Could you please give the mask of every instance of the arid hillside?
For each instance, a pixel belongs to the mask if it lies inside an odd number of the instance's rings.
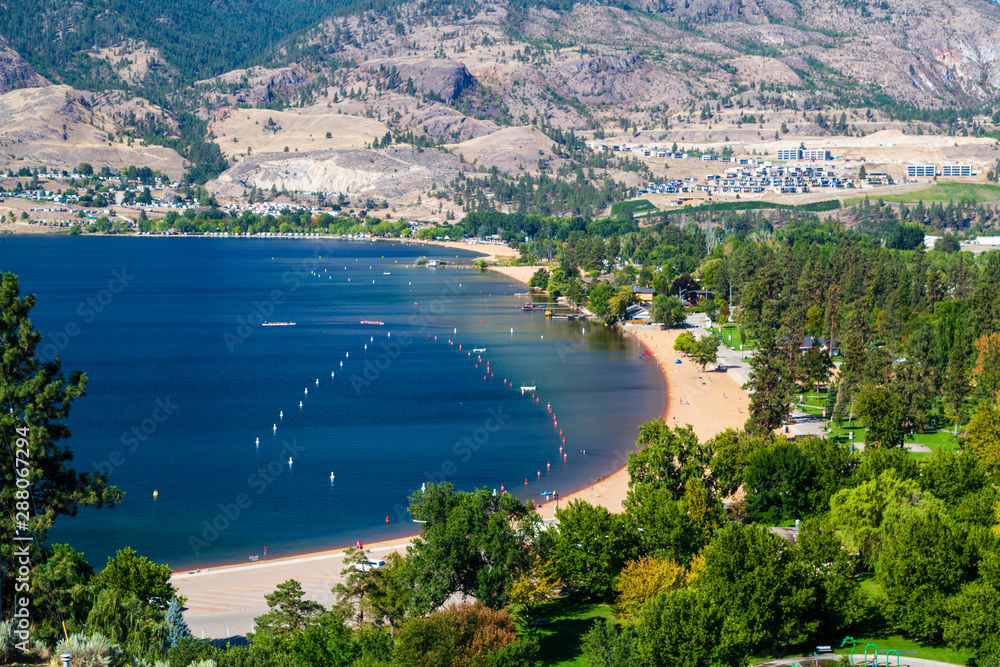
[[[221,195],[238,196],[245,190],[278,190],[292,193],[385,191],[409,205],[455,175],[498,174],[509,181],[548,178],[599,185],[608,179],[626,186],[669,175],[654,162],[592,156],[576,140],[663,142],[697,150],[769,153],[792,142],[837,146],[879,132],[898,132],[902,136],[983,137],[998,128],[991,109],[1000,89],[1000,6],[986,1],[846,0],[642,0],[626,9],[597,2],[563,3],[556,10],[543,3],[462,0],[450,4],[408,3],[380,11],[346,11],[287,38],[258,63],[194,80],[196,71],[150,41],[126,39],[82,50],[67,74],[85,69],[95,90],[78,90],[41,77],[26,58],[0,43],[1,166],[72,166],[83,159],[98,165],[142,164],[167,173],[180,173],[186,164],[199,164],[199,182],[229,168],[209,188]],[[917,142],[911,155],[900,141],[900,159],[962,159],[967,150],[990,153],[986,140]],[[373,178],[364,161],[395,170],[392,176]],[[389,160],[381,152],[406,148]]]

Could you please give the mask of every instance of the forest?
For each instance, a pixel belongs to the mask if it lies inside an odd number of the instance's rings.
[[[631,489],[622,514],[576,500],[557,510],[558,525],[544,531],[532,505],[506,494],[434,484],[410,498],[410,511],[425,524],[405,555],[388,557],[384,569],[354,568],[366,556],[353,549],[332,609],[305,600],[299,583],[288,580],[266,597],[271,611],[257,619],[249,647],[218,647],[189,636],[168,570],[126,549],[98,573],[69,545],[45,544],[47,565],[32,571],[36,621],[34,636],[57,650],[92,650],[113,665],[275,665],[560,665],[568,652],[593,667],[628,665],[733,667],[773,657],[811,655],[819,644],[839,647],[845,635],[885,646],[905,646],[945,661],[982,667],[1000,665],[1000,295],[1000,252],[973,253],[924,246],[910,230],[937,218],[937,206],[901,209],[862,202],[863,224],[852,230],[809,211],[715,211],[638,227],[632,219],[596,220],[486,211],[465,216],[460,228],[476,234],[500,234],[520,247],[523,262],[549,261],[541,285],[589,306],[613,324],[635,286],[654,286],[660,297],[702,287],[713,295],[693,305],[754,349],[750,373],[751,405],[745,426],[700,442],[690,428],[654,421],[639,425],[636,445],[627,462]],[[79,505],[115,505],[122,497],[105,479],[67,472],[63,407],[82,395],[85,379],[33,359],[40,336],[26,323],[32,300],[18,297],[16,277],[3,277],[3,339],[17,342],[3,358],[5,377],[16,387],[44,385],[63,401],[32,414],[32,456],[53,479],[44,498],[47,524],[36,527],[41,542],[50,523]],[[360,230],[394,236],[410,234],[408,224],[288,211],[277,218],[190,211],[172,220],[203,228]],[[830,419],[828,436],[786,440],[781,428],[792,405],[810,403]],[[12,517],[2,516],[4,568],[12,569]],[[974,207],[940,206],[947,225],[976,214]],[[3,502],[14,503],[14,472],[4,467]],[[558,621],[566,609],[587,610],[587,620]],[[916,439],[930,444],[930,453],[913,454],[906,447]],[[0,427],[16,440],[13,418],[3,411]],[[23,404],[28,394],[5,389],[5,399]],[[3,609],[11,609],[12,583],[5,578]],[[456,592],[472,598],[459,606],[444,604]],[[68,645],[58,640],[63,620],[71,636]],[[806,338],[821,343],[803,355]]]

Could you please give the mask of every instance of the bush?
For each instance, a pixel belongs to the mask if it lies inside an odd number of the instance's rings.
[[[73,654],[73,666],[78,667],[118,667],[123,661],[123,653],[120,647],[112,642],[101,634],[96,634],[88,636],[81,634],[74,634],[69,636],[68,641],[64,640],[58,644],[55,654],[59,655],[67,652]]]
[[[0,661],[6,663],[13,660],[19,653],[16,648],[17,638],[14,634],[14,627],[13,620],[9,620],[0,622]]]
[[[415,265],[418,266],[422,266],[426,265],[428,261],[426,257],[424,256],[419,256],[415,261]]]

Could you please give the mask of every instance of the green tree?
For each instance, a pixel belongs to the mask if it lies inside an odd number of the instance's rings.
[[[947,617],[946,606],[949,598],[959,592],[962,585],[969,580],[973,564],[970,550],[962,535],[939,509],[931,508],[924,512],[912,513],[902,521],[886,542],[877,569],[878,579],[885,597],[884,612],[894,627],[915,637],[930,640],[941,638]]]
[[[301,630],[294,633],[290,640],[285,643],[280,652],[288,655],[294,665],[304,665],[328,667],[351,667],[358,653],[358,647],[353,643],[351,629],[346,625],[344,617],[337,613],[323,612],[317,616]]]
[[[697,340],[691,332],[686,331],[679,334],[675,340],[673,347],[674,350],[690,354],[693,352],[697,344]]]
[[[81,554],[68,545],[55,544],[46,547],[46,555],[31,571],[31,594],[36,606],[35,627],[33,637],[47,645],[54,645],[63,634],[61,624],[65,622],[68,633],[74,634],[82,631],[93,600],[93,590],[90,586],[94,571]]]
[[[606,283],[602,282],[595,282],[590,288],[588,292],[588,307],[590,311],[603,319],[607,317],[610,311],[610,300],[615,294],[615,289]]]
[[[904,437],[903,426],[903,408],[897,395],[886,387],[866,385],[859,390],[855,399],[855,410],[866,429],[866,447],[876,448],[902,446]]]
[[[370,601],[366,594],[371,592],[375,585],[375,580],[381,576],[380,571],[369,564],[369,560],[366,554],[361,548],[351,547],[345,551],[344,568],[341,573],[343,580],[331,589],[338,601],[335,609],[345,617],[363,625],[365,621],[365,615],[367,611],[369,622],[373,622]]]
[[[613,295],[608,299],[608,311],[605,315],[605,321],[608,322],[616,319],[623,320],[626,316],[628,306],[635,302],[637,298],[633,292],[631,285],[626,285],[617,289]]]
[[[684,493],[688,479],[704,479],[713,454],[707,446],[700,443],[691,426],[671,428],[662,418],[643,423],[639,428],[640,433],[636,443],[637,451],[630,452],[628,462],[629,484],[634,490],[640,487],[663,488],[675,498],[680,498]]]
[[[744,483],[745,473],[748,462],[753,455],[767,446],[766,441],[762,438],[750,435],[744,431],[738,431],[734,429],[727,429],[707,443],[707,447],[713,452],[710,467],[717,492],[723,496],[733,495]]]
[[[699,338],[691,354],[692,360],[701,367],[701,371],[704,372],[707,365],[711,363],[715,363],[717,359],[717,353],[720,341],[717,337],[709,335],[701,338]]]
[[[728,667],[745,664],[749,656],[741,637],[732,635],[727,625],[728,620],[723,609],[716,605],[712,597],[701,590],[678,590],[660,593],[643,609],[638,629],[639,639],[638,644],[639,664],[655,667]]]
[[[181,605],[176,598],[171,600],[166,612],[166,621],[169,627],[167,638],[167,648],[174,648],[182,639],[192,637],[190,630],[184,619]]]
[[[406,571],[412,587],[414,609],[425,613],[442,605],[451,594],[459,592],[472,596],[490,607],[499,608],[507,605],[512,581],[530,566],[529,545],[537,534],[539,517],[527,504],[508,494],[493,495],[485,488],[470,492],[455,492],[453,484],[427,484],[425,491],[418,491],[411,496],[410,512],[421,521],[421,535],[413,539],[406,560]]]
[[[812,335],[817,336],[822,334],[825,318],[824,311],[822,307],[818,305],[813,305],[808,310],[806,314],[806,331]]]
[[[388,623],[392,628],[396,628],[403,619],[406,613],[408,602],[409,592],[404,558],[399,553],[389,553],[385,559],[385,566],[381,569],[376,571],[376,576],[370,581],[365,593],[368,605],[369,620],[375,624]]]
[[[724,516],[721,503],[708,493],[701,479],[688,479],[683,498],[675,498],[668,488],[643,485],[630,491],[626,503],[625,534],[634,537],[637,554],[668,558],[686,564],[709,543],[714,529],[723,523]]]
[[[638,537],[623,515],[613,514],[603,507],[591,505],[581,500],[574,500],[556,510],[556,517],[559,521],[551,552],[556,568],[563,582],[570,585],[585,588],[591,597],[598,599],[608,598],[612,594],[616,578],[626,562],[637,556]]]
[[[87,618],[86,625],[88,633],[99,633],[118,645],[129,655],[133,657],[152,655],[160,656],[166,650],[169,633],[169,628],[163,611],[152,606],[130,593],[124,593],[113,588],[103,588],[97,593]]]
[[[835,530],[820,519],[808,519],[801,524],[796,540],[795,548],[799,561],[810,575],[815,593],[812,607],[805,616],[806,623],[827,632],[837,632],[861,620],[867,608],[859,581],[855,574],[856,565],[855,558],[844,548],[844,544]]]
[[[887,538],[901,519],[915,511],[922,511],[938,502],[933,496],[921,492],[915,481],[898,477],[894,469],[885,469],[871,479],[851,488],[841,490],[831,498],[830,519],[834,526],[843,531],[849,545],[858,552],[869,567],[874,567],[880,556]]]
[[[767,330],[760,335],[757,349],[751,359],[749,379],[744,388],[752,392],[746,429],[751,434],[763,437],[769,435],[783,423],[786,418],[791,398],[791,374],[783,355],[777,346],[773,331]]]
[[[533,288],[546,289],[549,283],[550,278],[547,270],[543,268],[539,268],[531,277],[528,283],[528,286]]]
[[[815,473],[812,463],[802,450],[794,443],[779,442],[752,455],[748,461],[745,479],[746,501],[753,518],[773,525],[784,520],[803,518],[810,513],[809,498],[807,491],[810,487]]]
[[[683,305],[677,297],[659,294],[654,297],[650,310],[650,316],[652,321],[663,324],[670,327],[676,327],[683,323],[685,319],[685,310]]]
[[[157,565],[145,557],[140,557],[132,548],[126,548],[117,552],[115,559],[109,557],[106,567],[95,578],[94,583],[97,588],[113,590],[123,595],[132,595],[163,610],[176,595],[176,589],[170,582],[172,573],[168,565]]]
[[[317,619],[324,611],[323,606],[317,602],[306,600],[300,583],[295,580],[288,580],[278,585],[272,593],[264,596],[270,611],[254,619],[255,631],[246,635],[249,640],[266,648],[280,646],[289,641],[297,634],[301,633]]]
[[[1000,589],[990,581],[980,580],[965,584],[959,593],[947,601],[946,606],[948,617],[945,621],[944,638],[948,645],[957,649],[972,652],[975,656],[977,665],[995,665],[1000,655],[1000,616],[997,612],[1000,607]]]
[[[588,662],[588,667],[632,667],[639,664],[637,626],[633,623],[620,623],[611,619],[596,621],[582,639],[582,651]]]
[[[35,302],[34,296],[20,298],[18,278],[6,272],[0,278],[0,371],[4,380],[0,385],[0,428],[5,442],[10,443],[0,455],[0,501],[7,510],[0,517],[0,571],[16,572],[18,568],[14,556],[16,514],[31,508],[28,532],[41,544],[58,516],[75,514],[79,506],[100,507],[117,503],[123,494],[115,487],[107,486],[107,475],[78,473],[70,467],[73,457],[72,449],[59,442],[69,437],[69,430],[63,421],[68,417],[72,401],[84,395],[86,379],[81,373],[74,373],[67,379],[62,375],[54,344],[41,346],[42,336],[34,330],[28,315]],[[4,610],[13,610],[15,577],[4,576],[2,580],[2,604]]]
[[[780,646],[797,644],[805,640],[815,629],[815,622],[805,622],[809,611],[815,603],[815,591],[792,546],[760,525],[729,524],[717,532],[712,542],[704,551],[705,566],[697,574],[694,585],[719,607],[726,620],[727,642],[754,652],[766,648],[773,650]]]

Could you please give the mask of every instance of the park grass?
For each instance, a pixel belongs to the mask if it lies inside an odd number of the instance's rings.
[[[922,644],[918,641],[888,631],[883,633],[874,633],[870,636],[856,637],[857,647],[855,651],[855,661],[860,661],[864,654],[864,647],[870,643],[878,647],[880,665],[883,664],[886,649],[893,649],[901,652],[900,664],[906,664],[906,658],[912,657],[960,665],[968,665],[971,654],[953,650],[943,646],[934,646]],[[831,640],[832,646],[838,655],[850,656],[850,642],[845,649],[839,648],[839,643]],[[904,651],[912,651],[912,653],[901,653]]]
[[[879,199],[886,202],[907,203],[916,203],[921,200],[925,203],[937,202],[946,203],[950,201],[968,203],[976,203],[1000,200],[1000,185],[976,183],[943,182],[935,184],[923,189],[907,193],[872,196],[867,197],[872,200]],[[844,205],[849,206],[863,202],[866,197],[851,197],[844,200]]]
[[[582,596],[562,596],[535,608],[533,616],[537,618],[548,618],[553,625],[538,630],[539,644],[538,663],[553,667],[587,667],[587,661],[582,652],[582,637],[596,621],[614,617],[610,605],[590,601]]]
[[[716,329],[718,335],[723,344],[732,349],[740,350],[740,336],[741,328],[736,324],[731,322],[723,326],[721,330]],[[757,340],[751,336],[748,331],[744,347],[744,351],[753,350],[757,343]],[[729,340],[729,336],[732,336],[732,340]]]

